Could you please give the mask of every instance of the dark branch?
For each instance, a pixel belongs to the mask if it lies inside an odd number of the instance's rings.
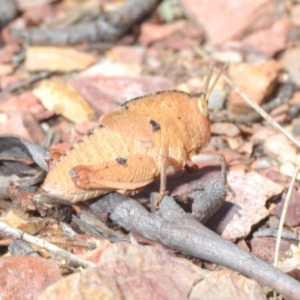
[[[130,0],[120,8],[100,16],[97,20],[83,24],[74,25],[66,28],[50,29],[29,29],[21,31],[14,30],[14,35],[24,38],[29,44],[73,44],[85,42],[112,42],[118,39],[131,29],[131,27],[153,11],[160,2],[162,0],[146,0],[142,1],[138,0]]]
[[[151,213],[146,210],[141,204],[134,200],[123,196],[117,193],[113,193],[106,196],[99,201],[90,206],[95,212],[99,213],[110,212],[110,217],[113,221],[127,230],[153,241],[158,242],[166,246],[186,254],[219,264],[239,272],[258,281],[259,282],[270,287],[280,293],[285,297],[294,299],[299,298],[300,292],[300,286],[299,282],[270,265],[266,262],[243,250],[234,244],[225,240],[196,221],[191,214],[186,214],[170,196],[165,196],[161,203],[158,211]],[[224,197],[224,189],[226,192],[226,187],[216,190],[216,182],[210,182],[203,191],[207,201],[211,198],[216,198]],[[198,201],[197,197],[193,201]]]

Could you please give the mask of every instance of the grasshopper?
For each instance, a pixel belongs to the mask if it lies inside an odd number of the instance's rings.
[[[88,133],[64,154],[60,157],[48,174],[42,187],[43,191],[50,196],[68,201],[72,203],[83,201],[114,191],[123,192],[129,192],[143,187],[156,179],[160,178],[160,195],[155,203],[156,208],[166,192],[166,177],[183,169],[188,160],[195,162],[222,162],[222,174],[226,183],[226,165],[223,156],[215,154],[201,154],[202,150],[206,147],[210,140],[210,124],[208,112],[208,99],[217,82],[224,70],[222,69],[210,87],[209,86],[212,71],[212,67],[204,85],[204,92],[192,95],[178,91],[164,91],[130,100],[122,104],[119,110],[105,114],[100,119],[100,125],[92,131]]]

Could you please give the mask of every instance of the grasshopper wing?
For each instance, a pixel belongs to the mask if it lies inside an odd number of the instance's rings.
[[[154,130],[153,125],[153,121],[149,118],[139,115],[133,111],[125,110],[116,111],[103,115],[100,119],[100,123],[109,130],[116,131],[119,133],[128,137],[132,137],[135,140],[146,143],[150,143],[153,142],[153,132]]]
[[[71,170],[70,174],[74,182],[77,187],[85,190],[90,189],[109,188],[119,190],[133,190],[144,186],[151,182],[158,176],[157,163],[152,157],[147,155],[133,154],[126,157],[120,157],[113,161],[112,161],[98,165],[83,165],[77,166]]]

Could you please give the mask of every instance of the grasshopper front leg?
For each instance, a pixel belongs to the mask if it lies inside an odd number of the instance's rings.
[[[156,198],[153,204],[154,208],[158,209],[160,203],[163,198],[167,193],[168,195],[167,186],[167,175],[169,175],[173,174],[182,169],[182,165],[179,162],[172,158],[168,156],[161,156],[160,159],[161,159],[160,166],[160,188],[159,193]]]
[[[164,196],[168,193],[166,188],[166,184],[167,178],[166,180],[167,174],[166,166],[167,168],[166,162],[167,158],[165,156],[161,156],[160,159],[161,159],[160,166],[160,189],[158,194],[154,202],[153,203],[153,207],[158,210],[159,204],[162,200]]]

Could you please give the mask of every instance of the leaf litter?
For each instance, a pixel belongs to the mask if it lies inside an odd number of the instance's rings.
[[[78,282],[83,300],[88,294],[99,293],[113,298],[124,294],[133,299],[146,299],[145,295],[166,299],[196,299],[205,293],[207,299],[220,295],[238,299],[238,295],[245,299],[255,295],[258,300],[268,297],[254,281],[228,270],[214,271],[203,269],[203,259],[231,268],[270,286],[288,297],[300,298],[296,283],[280,273],[280,284],[271,278],[277,271],[257,260],[257,274],[245,273],[236,262],[236,257],[244,258],[245,266],[249,257],[224,241],[200,224],[203,210],[209,209],[199,201],[214,198],[221,208],[207,221],[207,226],[233,242],[242,241],[251,246],[256,255],[264,257],[263,253],[254,250],[262,247],[271,248],[264,242],[267,237],[253,238],[252,234],[259,229],[270,228],[270,215],[280,216],[284,194],[298,163],[298,143],[290,133],[297,133],[296,126],[299,117],[296,94],[299,74],[295,68],[297,60],[296,41],[291,40],[298,30],[298,25],[291,25],[289,14],[285,15],[283,5],[265,0],[265,6],[257,8],[258,2],[243,1],[243,17],[235,12],[228,2],[222,11],[214,0],[208,9],[201,0],[197,4],[202,10],[194,10],[190,0],[183,0],[181,4],[185,9],[178,21],[167,21],[156,9],[149,20],[143,22],[140,36],[131,24],[152,10],[159,1],[146,1],[143,7],[132,1],[121,1],[116,16],[135,4],[136,10],[125,22],[124,28],[108,12],[104,18],[100,17],[97,24],[110,26],[100,34],[96,31],[97,41],[93,36],[74,32],[74,28],[95,28],[93,21],[83,22],[87,16],[93,18],[90,10],[78,15],[81,25],[68,25],[62,30],[49,27],[49,34],[41,38],[44,29],[27,29],[25,25],[43,25],[44,19],[29,19],[30,6],[26,11],[20,0],[18,19],[2,28],[4,63],[14,71],[13,75],[3,73],[0,77],[1,96],[0,107],[0,169],[1,178],[0,195],[1,219],[19,220],[28,224],[21,229],[45,240],[50,239],[55,245],[61,236],[60,245],[88,261],[92,261],[98,267],[68,276],[46,290],[40,299],[51,298],[57,291],[61,298],[70,297],[70,286]],[[151,193],[159,190],[158,182],[154,182],[133,196],[134,200],[111,194],[92,204],[85,203],[71,207],[65,206],[54,200],[50,203],[35,197],[46,171],[55,162],[42,146],[52,140],[62,142],[61,146],[52,145],[58,156],[69,146],[64,146],[81,138],[83,134],[97,125],[92,119],[115,109],[125,101],[142,95],[176,87],[192,93],[201,91],[208,63],[214,57],[215,62],[231,60],[229,75],[234,83],[272,114],[285,130],[280,135],[260,120],[260,116],[252,111],[241,97],[241,92],[233,92],[227,84],[220,85],[213,99],[213,109],[210,113],[212,122],[212,140],[204,153],[223,153],[229,166],[228,182],[237,196],[226,195],[227,188],[219,177],[220,168],[202,165],[189,166],[185,172],[174,175],[167,181],[171,197],[166,196],[159,212],[149,212]],[[36,248],[39,254],[56,260],[63,274],[72,273],[85,263],[51,250],[43,254],[41,248]],[[51,84],[59,78],[65,88],[54,86],[46,92],[48,105],[40,94],[36,93],[43,83],[37,83],[43,76],[21,83],[21,78],[32,78],[34,71],[60,72],[60,75],[48,73]],[[74,0],[59,3],[49,3],[39,9],[41,14],[51,16],[52,21],[61,19],[61,10],[72,4],[76,8],[80,5]],[[288,263],[281,268],[292,270],[299,268],[295,243],[286,238],[283,245],[293,253],[290,259],[285,249],[279,251],[280,257]],[[298,186],[296,182],[292,195],[292,202],[284,230],[298,232],[297,214],[290,214],[297,208]],[[10,258],[18,257],[18,250],[9,253],[7,246],[15,239],[13,233],[5,232],[5,224],[0,233],[3,244],[1,252]],[[16,38],[14,34],[44,46],[29,46],[25,51],[26,57],[24,70],[21,51],[24,41]],[[60,94],[57,106],[64,103],[64,111],[51,109],[56,94]],[[180,275],[187,280],[176,278],[172,264],[178,268],[185,267]],[[199,24],[190,24],[184,14],[194,15]],[[76,43],[70,49],[50,45],[62,42],[66,44]],[[134,268],[134,259],[139,259],[149,266],[145,269],[140,265]],[[211,15],[219,21],[212,24],[200,14]],[[86,210],[92,211],[100,224],[85,215]],[[258,12],[266,18],[257,23],[253,22]],[[38,50],[43,61],[31,57]],[[270,44],[261,42],[267,33]],[[34,227],[37,215],[42,226]],[[64,93],[71,86],[75,89],[72,94]],[[92,250],[87,246],[95,241],[96,249]],[[283,59],[274,55],[283,50]],[[17,238],[27,236],[19,232],[15,232]],[[80,243],[73,245],[75,238],[82,238]],[[292,12],[297,5],[292,5],[286,10]],[[78,290],[74,290],[74,298],[79,299]],[[16,76],[11,86],[9,76]],[[229,123],[222,129],[222,119]],[[163,264],[156,261],[160,257],[165,259]],[[60,42],[56,37],[58,32],[62,33]],[[174,197],[180,203],[184,210],[174,202]],[[55,62],[48,60],[50,51]],[[88,276],[99,283],[96,287]],[[23,259],[24,263],[31,258],[27,255]],[[297,272],[289,273],[298,279]],[[203,27],[208,35],[205,41]],[[220,19],[222,24],[222,30],[218,28]],[[240,73],[236,78],[232,70]],[[267,273],[268,282],[263,279]]]

